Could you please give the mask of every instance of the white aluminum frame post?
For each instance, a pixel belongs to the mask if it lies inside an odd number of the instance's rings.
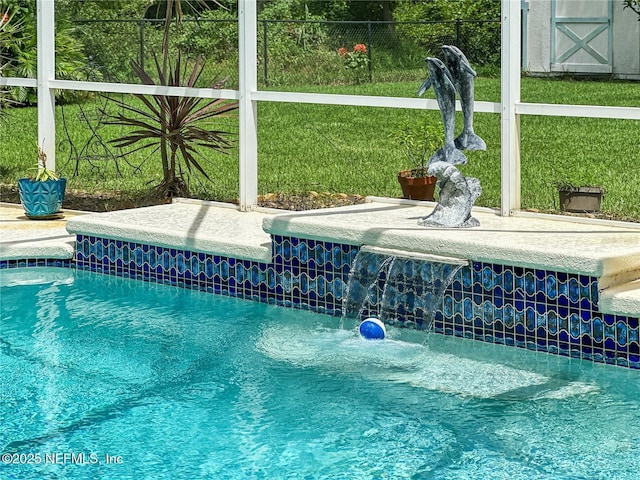
[[[220,98],[239,101],[239,200],[241,211],[250,210],[257,205],[258,191],[258,142],[257,127],[258,121],[257,102],[266,101],[336,105],[353,105],[373,107],[438,110],[437,102],[432,99],[306,93],[298,92],[259,91],[257,87],[257,0],[238,0],[239,62],[239,90],[191,88],[60,80],[55,78],[55,18],[54,0],[37,0],[37,79],[0,77],[0,86],[38,87],[38,143],[47,156],[47,167],[55,170],[55,88],[99,92],[154,94],[209,98]],[[501,0],[501,103],[477,101],[473,104],[476,112],[501,114],[501,216],[517,215],[521,207],[520,142],[520,115],[569,116],[636,120],[640,122],[640,108],[626,107],[520,103],[521,55],[521,0]],[[461,108],[458,101],[455,108]]]
[[[520,103],[521,87],[521,25],[520,18],[521,0],[502,0],[501,7],[501,148],[501,215],[509,216],[520,210],[521,200],[520,147],[520,120],[516,110],[516,105]]]
[[[238,9],[239,35],[239,172],[239,203],[242,211],[249,210],[258,203],[258,160],[257,125],[257,104],[253,96],[257,90],[257,6],[254,0],[245,1],[240,0]]]
[[[55,152],[56,148],[55,127],[55,91],[51,86],[50,82],[55,79],[55,35],[54,0],[38,0],[37,5],[37,75],[38,127],[38,145],[46,155],[46,167],[51,170],[55,170],[56,164]]]

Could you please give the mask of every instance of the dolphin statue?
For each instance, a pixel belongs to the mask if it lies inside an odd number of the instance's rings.
[[[480,195],[482,190],[478,179],[464,177],[455,166],[447,162],[439,161],[429,165],[428,174],[438,177],[439,195],[439,201],[432,213],[418,220],[418,225],[427,226],[455,228],[460,227],[473,227],[479,225],[479,221],[471,215],[471,210],[475,201]]]
[[[482,138],[475,134],[473,130],[474,86],[474,80],[477,74],[470,65],[469,61],[464,54],[458,47],[451,45],[443,45],[442,47],[446,63],[448,68],[451,73],[455,87],[458,92],[461,101],[464,123],[464,127],[462,132],[455,140],[455,144],[458,149],[474,151],[479,150],[486,151],[486,144]]]
[[[455,94],[456,90],[452,76],[448,69],[441,60],[429,56],[425,60],[429,71],[429,75],[419,88],[418,92],[418,96],[422,96],[427,89],[433,86],[443,121],[445,138],[444,139],[444,146],[437,151],[428,161],[428,165],[436,162],[443,161],[452,164],[467,164],[466,156],[456,148],[454,141],[455,123]]]

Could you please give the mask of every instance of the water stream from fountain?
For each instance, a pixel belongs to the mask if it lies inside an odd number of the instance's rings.
[[[445,290],[461,267],[468,264],[467,260],[364,246],[357,255],[349,275],[343,306],[343,329],[347,320],[354,320],[358,323],[368,317],[377,317],[386,324],[420,330],[429,331],[436,311],[441,302]]]

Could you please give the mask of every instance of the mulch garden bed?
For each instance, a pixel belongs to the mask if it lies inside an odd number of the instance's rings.
[[[299,211],[352,205],[364,203],[366,197],[358,195],[349,195],[341,193],[319,192],[312,191],[306,193],[294,194],[272,193],[258,196],[258,206],[286,210]],[[69,189],[66,192],[63,208],[71,210],[98,212],[112,211],[154,205],[171,202],[168,200],[161,200],[152,197],[128,198],[116,192],[109,191],[103,192],[87,192]],[[639,223],[640,219],[609,214],[603,212],[584,214],[561,212],[557,210],[532,210],[527,211],[542,213],[561,214],[567,216],[595,218]],[[0,201],[11,203],[20,203],[17,186],[9,184],[0,184]]]

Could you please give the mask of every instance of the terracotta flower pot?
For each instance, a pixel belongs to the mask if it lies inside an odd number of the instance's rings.
[[[416,177],[412,177],[411,169],[398,172],[398,180],[402,189],[404,199],[433,201],[437,178],[436,176]]]

